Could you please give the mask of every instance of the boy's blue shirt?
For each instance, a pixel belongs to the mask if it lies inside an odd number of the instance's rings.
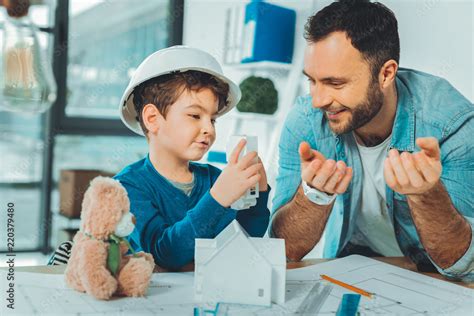
[[[441,179],[456,209],[470,225],[474,234],[474,106],[444,79],[414,70],[400,68],[397,74],[396,81],[398,100],[390,147],[400,151],[415,152],[415,139],[422,137],[434,137],[438,140],[441,151],[442,172]],[[326,119],[321,111],[313,107],[310,95],[299,98],[285,121],[279,144],[279,172],[276,181],[276,190],[273,201],[273,216],[280,208],[291,200],[301,182],[300,160],[298,150],[299,142],[306,141],[328,159],[343,160],[347,165],[352,167],[354,175],[346,192],[337,197],[325,229],[324,257],[337,257],[351,239],[361,203],[362,183],[362,165],[356,143],[352,134],[335,135],[331,130]],[[387,206],[400,249],[417,264],[431,263],[444,275],[455,279],[474,280],[474,237],[472,234],[470,248],[453,266],[443,269],[434,262],[424,248],[412,219],[406,196],[393,191],[386,185],[386,198]]]
[[[221,170],[208,164],[190,163],[190,170],[194,173],[195,185],[189,197],[156,171],[148,156],[128,166],[115,176],[126,189],[130,200],[130,210],[136,218],[136,228],[129,238],[130,243],[135,250],[142,250],[152,254],[156,263],[161,267],[171,269],[178,269],[194,260],[194,252],[195,238],[215,238],[233,219],[237,220],[250,236],[260,237],[265,234],[269,221],[269,212],[267,205],[270,188],[265,192],[261,192],[256,205],[248,210],[237,211],[222,206],[210,195],[210,189],[220,174]]]

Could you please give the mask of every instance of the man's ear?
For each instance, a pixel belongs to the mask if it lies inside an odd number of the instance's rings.
[[[160,125],[161,119],[163,119],[162,115],[154,104],[149,103],[144,106],[142,111],[142,115],[143,123],[147,129],[150,133],[156,133],[158,130]]]
[[[398,65],[396,61],[392,59],[388,61],[381,67],[381,70],[379,74],[379,81],[381,89],[385,89],[391,86],[395,80],[397,71],[398,69]]]

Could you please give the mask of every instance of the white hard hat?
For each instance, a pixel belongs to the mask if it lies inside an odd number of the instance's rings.
[[[133,103],[133,94],[136,87],[147,80],[175,72],[184,72],[190,70],[194,70],[204,72],[212,75],[221,80],[229,85],[229,92],[227,98],[227,105],[218,112],[216,116],[220,116],[229,111],[238,103],[241,97],[241,92],[238,86],[231,80],[224,75],[221,67],[214,57],[204,51],[194,48],[183,46],[174,46],[157,51],[146,58],[138,67],[134,73],[121,99],[120,106],[120,117],[126,126],[139,135],[144,135],[137,118],[138,116]]]

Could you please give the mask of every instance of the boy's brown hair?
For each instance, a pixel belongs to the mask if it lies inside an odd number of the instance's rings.
[[[145,105],[149,104],[153,104],[165,118],[170,106],[180,97],[183,92],[188,91],[198,92],[203,89],[210,89],[218,100],[218,112],[227,105],[227,97],[229,92],[229,88],[228,84],[210,74],[199,71],[189,70],[190,71],[172,73],[147,80],[135,88],[133,100],[135,109],[138,115],[137,117],[144,134],[147,135],[148,131],[143,122],[142,111]]]

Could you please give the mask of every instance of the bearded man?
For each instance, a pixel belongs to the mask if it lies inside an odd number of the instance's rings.
[[[299,98],[286,119],[279,145],[279,170],[269,235],[285,239],[288,260],[299,261],[325,236],[323,257],[341,257],[351,254],[360,254],[368,256],[408,256],[422,271],[437,270],[448,278],[474,281],[474,105],[444,79],[414,70],[399,68],[400,48],[397,21],[392,11],[382,4],[365,1],[340,1],[329,5],[308,19],[305,29],[306,46],[304,68],[310,87],[310,95]]]

